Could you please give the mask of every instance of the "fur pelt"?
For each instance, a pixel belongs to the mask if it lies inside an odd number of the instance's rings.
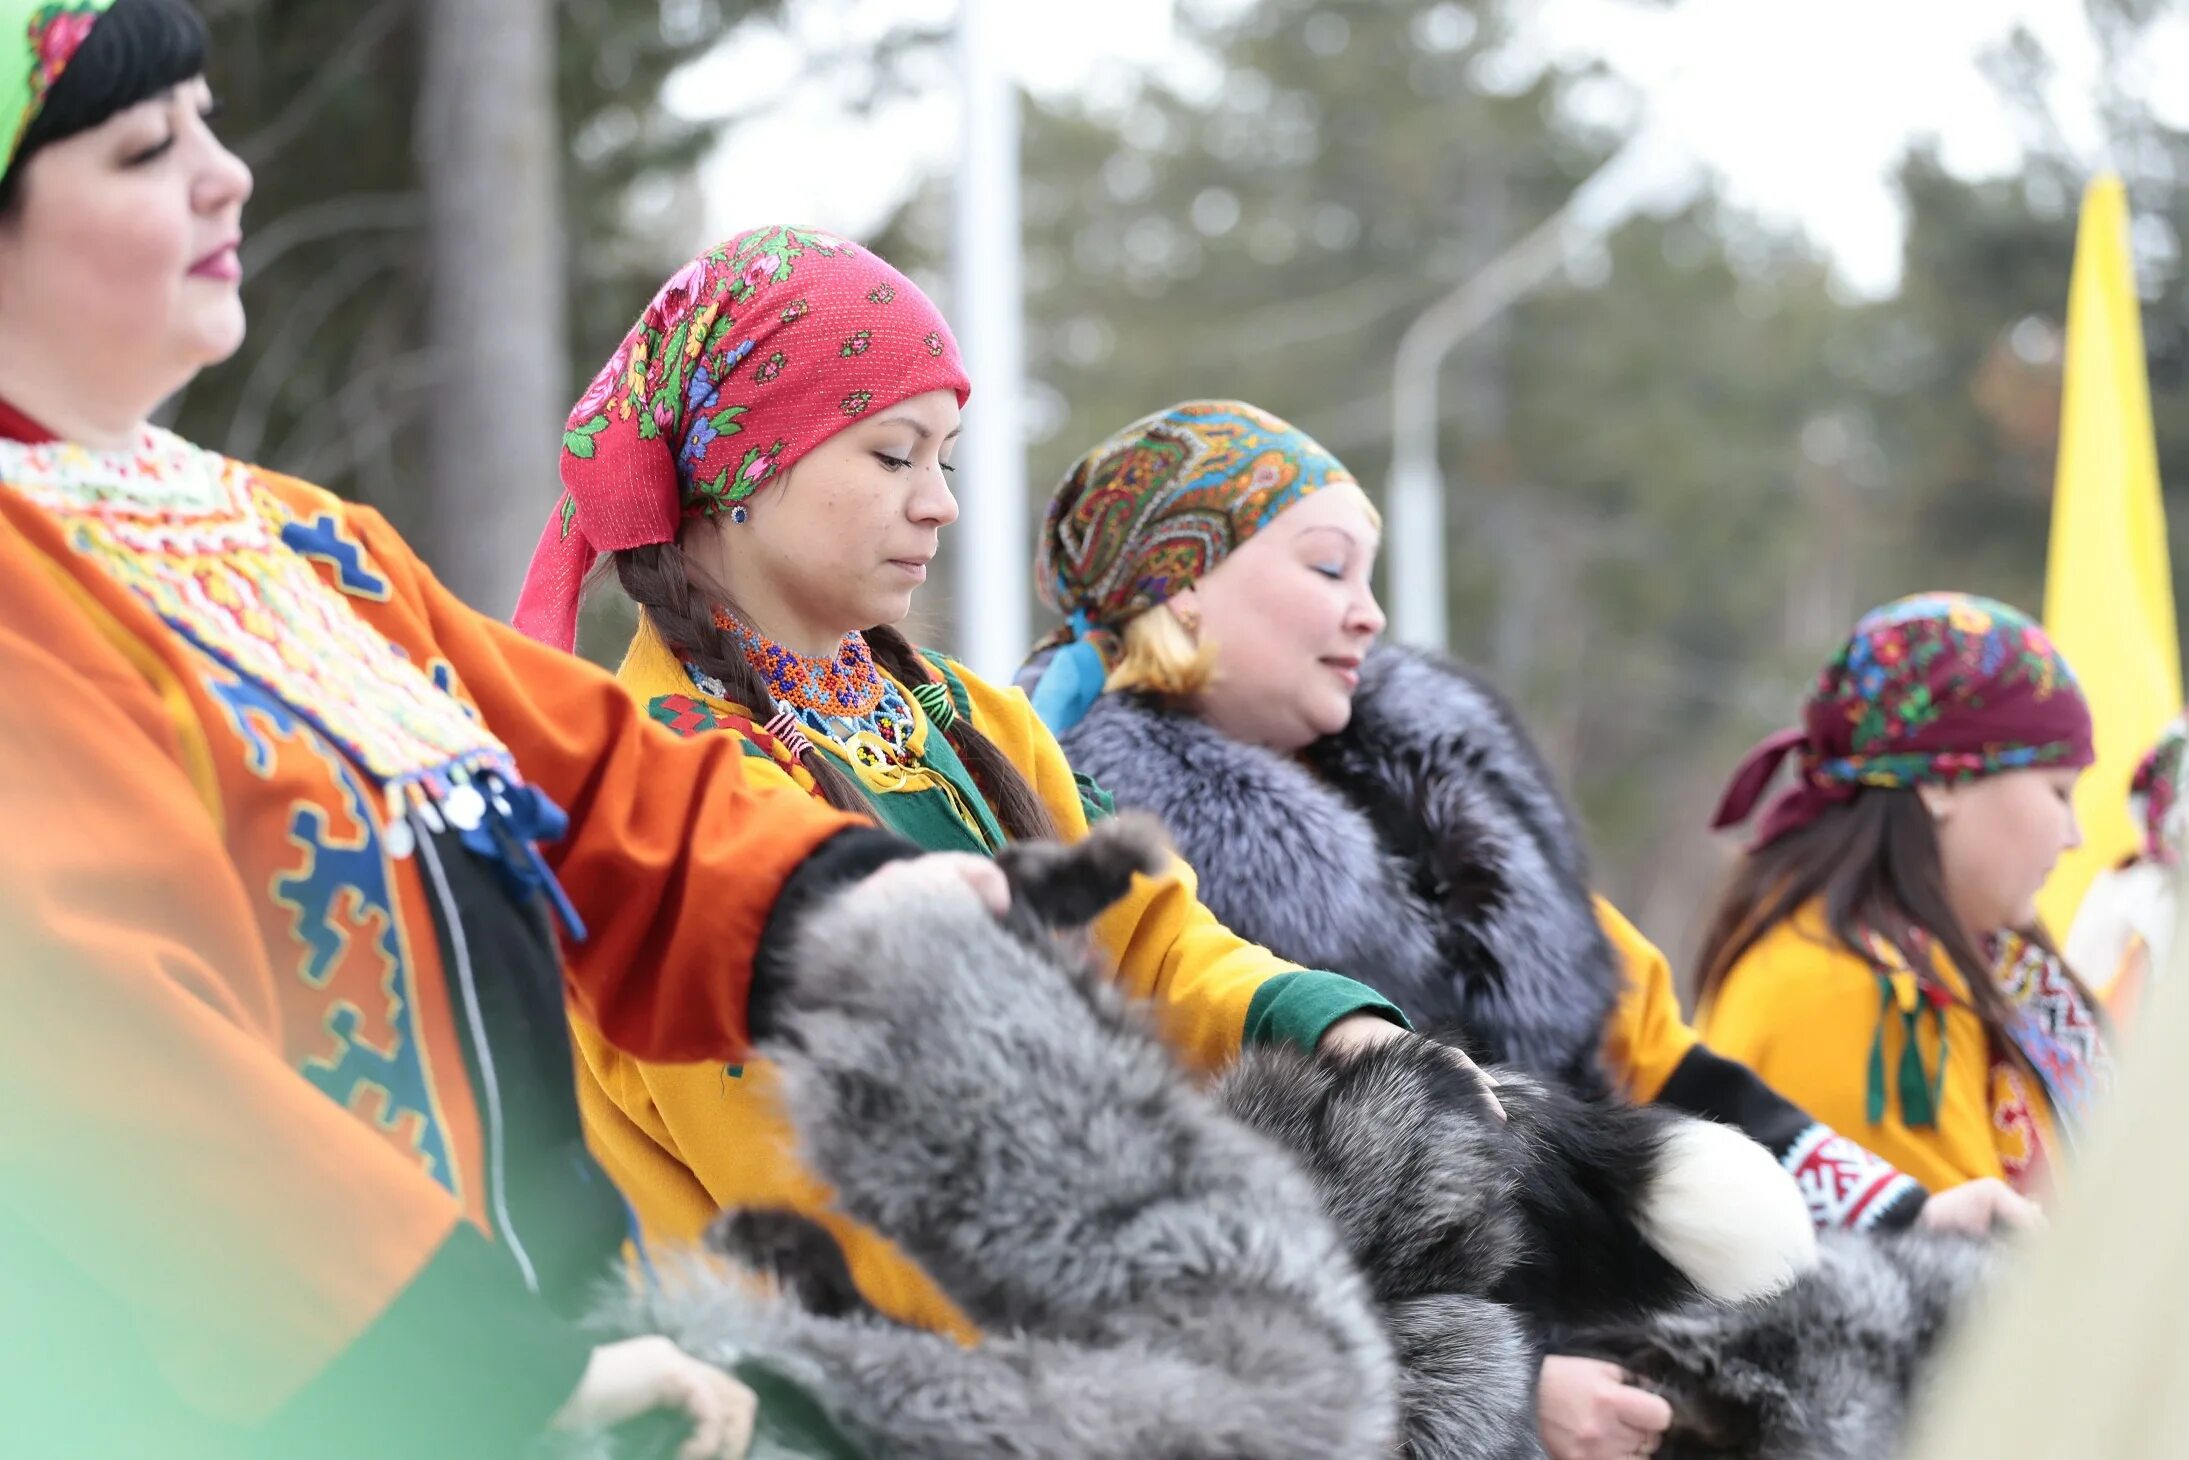
[[[1376,1456],[1500,1460],[1538,1456],[1532,1390],[1540,1355],[1504,1295],[1517,1293],[1576,1322],[1603,1322],[1698,1290],[1736,1300],[1782,1285],[1812,1252],[1801,1201],[1767,1155],[1735,1135],[1669,1114],[1585,1103],[1510,1071],[1492,1074],[1502,1121],[1481,1075],[1432,1044],[1407,1040],[1340,1063],[1280,1049],[1250,1051],[1211,1096],[1194,1089],[1119,995],[1050,925],[1091,918],[1151,852],[1148,830],[1129,822],[1109,824],[1076,848],[1016,846],[1002,858],[1015,893],[1008,927],[967,906],[914,908],[841,897],[802,927],[763,1051],[777,1060],[805,1158],[836,1189],[842,1209],[901,1244],[987,1336],[974,1347],[889,1324],[865,1310],[825,1232],[787,1214],[739,1213],[718,1229],[725,1250],[778,1280],[774,1297],[720,1281],[677,1284],[619,1326],[665,1332],[705,1358],[761,1366],[800,1386],[871,1456]],[[1695,1200],[1705,1189],[1741,1214],[1734,1241]]]
[[[1062,739],[1071,763],[1125,805],[1160,816],[1199,875],[1202,897],[1226,926],[1302,965],[1338,971],[1374,985],[1424,1030],[1459,1032],[1475,1056],[1591,1093],[1603,1087],[1598,1055],[1619,985],[1616,964],[1590,904],[1585,854],[1572,817],[1515,715],[1493,689],[1448,660],[1386,644],[1368,654],[1348,728],[1311,746],[1304,762],[1231,739],[1194,717],[1137,694],[1105,694]]]
[[[1661,1460],[1874,1460],[1894,1453],[1939,1342],[1999,1261],[1990,1241],[1913,1229],[1888,1235],[1825,1234],[1818,1266],[1770,1302],[1741,1306],[1697,1305],[1577,1339],[1574,1347],[1618,1363],[1673,1404],[1674,1423],[1657,1453]]]
[[[840,1209],[897,1242],[987,1336],[973,1346],[864,1315],[828,1316],[726,1284],[677,1283],[639,1320],[716,1362],[757,1362],[803,1388],[868,1456],[973,1460],[1375,1456],[1390,1453],[1397,1426],[1396,1369],[1369,1292],[1299,1166],[1188,1083],[1123,999],[1036,925],[1044,899],[1112,901],[1147,851],[1144,834],[1129,827],[1089,842],[1073,862],[1052,847],[1025,847],[1005,856],[1018,894],[1008,928],[974,906],[839,895],[801,923],[761,1051],[775,1061],[805,1160],[834,1187]],[[778,1228],[771,1258],[780,1273],[788,1251]]]

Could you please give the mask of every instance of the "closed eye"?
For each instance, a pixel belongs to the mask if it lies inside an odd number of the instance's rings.
[[[913,464],[910,459],[891,455],[884,452],[875,452],[873,456],[889,471],[899,471],[909,468]]]
[[[125,166],[134,167],[146,165],[170,151],[175,144],[176,138],[172,132],[167,137],[150,147],[127,157],[125,161]]]

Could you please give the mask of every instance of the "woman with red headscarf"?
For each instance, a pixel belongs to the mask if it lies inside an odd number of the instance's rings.
[[[1932,592],[1891,603],[1865,616],[1809,694],[1801,726],[1771,737],[1748,756],[1731,782],[1714,824],[1725,828],[1750,819],[1781,762],[1795,758],[1795,781],[1764,808],[1761,825],[1711,923],[1702,957],[1700,1027],[1715,1048],[1746,1063],[1790,1098],[1933,1188],[1993,1176],[2028,1194],[2043,1194],[2111,1071],[2098,1008],[2038,927],[2034,900],[2059,854],[2079,842],[2070,798],[2092,755],[2090,712],[2071,671],[2039,626],[2014,609],[1986,599]]]
[[[929,850],[991,854],[1009,840],[1048,835],[1076,838],[1109,808],[1099,792],[1079,782],[1022,693],[988,684],[945,655],[916,650],[897,629],[957,508],[947,481],[968,384],[950,328],[914,283],[865,249],[815,229],[756,228],[701,256],[668,281],[574,409],[565,435],[564,494],[550,515],[519,604],[517,626],[559,648],[571,645],[582,584],[601,557],[642,612],[619,677],[651,716],[682,734],[738,747],[749,778],[871,817]],[[768,1065],[655,1062],[619,1051],[582,1013],[575,1019],[581,1101],[593,1147],[655,1235],[688,1240],[725,1207],[776,1207],[808,1212],[834,1233],[866,1298],[900,1320],[966,1331],[940,1290],[888,1242],[831,1212],[827,1194],[794,1160]],[[1124,985],[1149,1001],[1174,1049],[1201,1069],[1227,1061],[1246,1040],[1287,1040],[1308,1048],[1408,1037],[1392,1004],[1355,981],[1288,963],[1226,931],[1198,900],[1191,870],[1177,862],[1166,876],[1142,880],[1093,929]]]

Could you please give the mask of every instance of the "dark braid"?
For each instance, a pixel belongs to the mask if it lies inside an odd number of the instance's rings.
[[[1053,839],[1059,833],[1047,808],[1019,770],[990,739],[972,725],[969,716],[957,715],[945,734],[1011,840]],[[940,679],[932,667],[894,626],[876,626],[863,633],[875,660],[882,669],[907,687]]]
[[[732,699],[764,726],[779,710],[764,680],[715,617],[716,606],[727,606],[725,594],[708,582],[680,545],[670,542],[608,553],[622,588],[672,648],[684,659],[723,683]],[[823,752],[815,751],[800,760],[830,805],[873,820],[874,808],[851,778]]]

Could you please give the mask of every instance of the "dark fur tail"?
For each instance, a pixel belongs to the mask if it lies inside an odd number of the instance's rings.
[[[1669,1117],[1646,1108],[1581,1099],[1556,1088],[1499,1071],[1496,1091],[1509,1116],[1517,1164],[1514,1198],[1530,1240],[1528,1256],[1513,1268],[1495,1293],[1550,1329],[1604,1322],[1669,1306],[1695,1296],[1696,1288],[1686,1275],[1644,1237],[1640,1223],[1653,1172],[1661,1158]]]
[[[1096,823],[1078,843],[1026,842],[1010,844],[996,858],[1011,885],[1013,901],[1012,923],[1021,930],[1070,931],[1087,925],[1126,894],[1135,875],[1155,875],[1174,854],[1160,822],[1143,814],[1127,813]]]
[[[856,1286],[840,1245],[824,1226],[809,1216],[785,1209],[768,1208],[726,1211],[706,1232],[706,1246],[743,1267],[771,1278],[779,1290],[814,1315],[834,1318],[874,1312]]]

